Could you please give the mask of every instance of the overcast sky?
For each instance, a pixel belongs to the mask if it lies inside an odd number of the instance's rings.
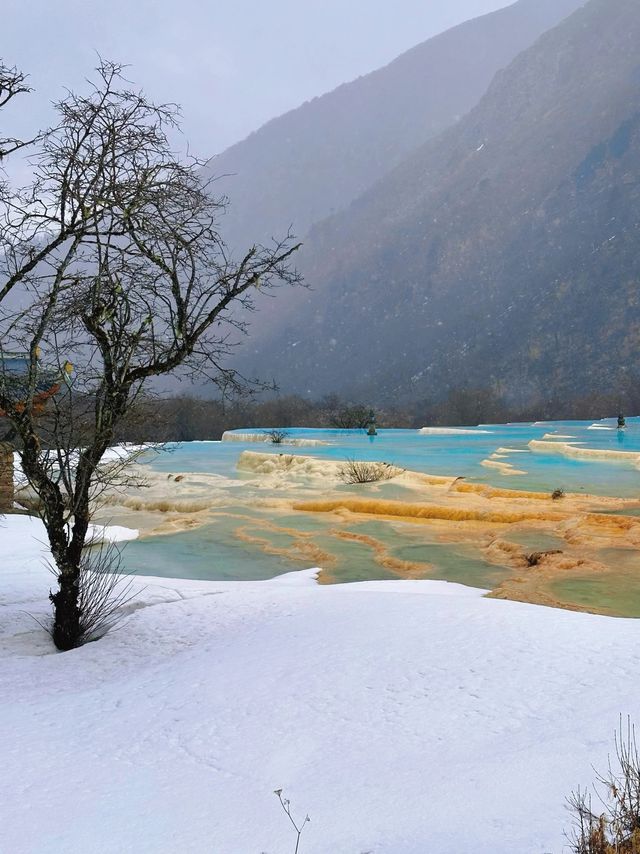
[[[50,118],[49,102],[60,95],[64,87],[77,88],[95,63],[95,54],[132,65],[127,74],[157,100],[178,102],[183,106],[184,130],[195,154],[211,156],[276,116],[340,84],[385,64],[405,50],[463,20],[509,5],[512,0],[170,0],[0,0],[0,56],[9,64],[16,64],[29,73],[36,93],[11,111],[11,130],[26,134],[33,125],[45,126]]]

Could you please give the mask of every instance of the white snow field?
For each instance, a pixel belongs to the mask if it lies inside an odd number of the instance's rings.
[[[340,586],[317,586],[312,570],[269,581],[212,583],[143,579],[124,625],[101,640],[66,654],[57,654],[35,620],[48,612],[46,597],[51,580],[41,562],[46,553],[41,523],[14,515],[0,521],[0,851],[4,854],[165,854],[294,854],[295,835],[272,790],[282,787],[297,818],[312,817],[301,838],[300,854],[562,854],[568,819],[563,800],[573,787],[593,780],[592,764],[604,770],[620,714],[638,715],[640,695],[640,622],[584,615],[482,598],[481,592],[442,582],[372,582]]]

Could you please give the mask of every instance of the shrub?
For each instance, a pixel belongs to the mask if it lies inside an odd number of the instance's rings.
[[[390,464],[385,462],[365,462],[348,459],[339,469],[338,474],[339,478],[345,483],[350,484],[358,484],[384,481],[392,479],[403,471]]]
[[[635,728],[628,719],[624,729],[621,721],[615,740],[616,763],[614,768],[610,762],[606,773],[597,777],[596,790],[597,799],[604,809],[602,813],[593,813],[591,795],[585,790],[578,790],[569,796],[568,805],[574,820],[573,833],[569,840],[573,854],[640,854],[640,757],[636,741]]]
[[[288,436],[288,432],[283,430],[274,429],[264,432],[269,441],[273,444],[280,445],[286,440]]]
[[[133,597],[131,577],[123,569],[121,549],[115,543],[104,543],[84,549],[80,565],[79,586],[80,634],[76,646],[99,639],[109,631],[119,625],[126,615],[125,607]],[[57,575],[57,569],[51,564],[50,569],[53,574]],[[45,627],[53,633],[53,625]]]
[[[556,501],[557,500],[562,499],[565,495],[565,491],[561,488],[557,488],[552,492],[551,496],[552,500]]]

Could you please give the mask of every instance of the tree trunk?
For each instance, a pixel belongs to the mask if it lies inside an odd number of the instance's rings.
[[[13,449],[11,445],[7,443],[0,443],[0,513],[6,512],[11,510],[13,506],[14,496],[14,487],[13,478],[14,474],[13,455]]]
[[[59,571],[58,578],[59,590],[50,596],[54,609],[54,623],[52,635],[56,648],[61,651],[67,651],[82,644],[82,629],[80,603],[80,567],[88,526],[88,511],[76,514],[72,538],[68,541],[66,535],[54,525],[48,526],[49,537],[53,555]]]
[[[82,630],[81,629],[79,599],[79,567],[70,564],[61,569],[58,577],[59,585],[58,591],[50,596],[54,609],[54,623],[52,635],[54,643],[58,650],[67,651],[78,646],[81,639]]]
[[[59,484],[52,479],[40,456],[40,443],[32,429],[23,433],[23,448],[21,453],[22,467],[30,482],[34,487],[42,503],[41,518],[47,532],[50,547],[57,571],[58,590],[49,597],[54,609],[54,620],[52,637],[56,647],[62,651],[67,651],[80,645],[82,641],[82,626],[80,604],[80,567],[89,523],[88,498],[90,479],[85,478],[78,495],[74,496],[79,508],[75,515],[71,539],[66,514],[66,501]]]

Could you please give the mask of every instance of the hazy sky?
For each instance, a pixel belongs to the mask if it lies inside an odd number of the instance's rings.
[[[185,134],[196,154],[211,156],[248,134],[267,120],[350,79],[381,66],[405,50],[463,20],[509,5],[512,0],[171,0],[0,0],[0,57],[30,73],[36,94],[22,101],[5,120],[11,121],[11,130],[26,134],[33,125],[46,125],[50,117],[49,102],[60,95],[65,87],[78,88],[95,63],[96,54],[132,65],[127,76],[144,87],[156,100],[175,101],[183,106]]]

